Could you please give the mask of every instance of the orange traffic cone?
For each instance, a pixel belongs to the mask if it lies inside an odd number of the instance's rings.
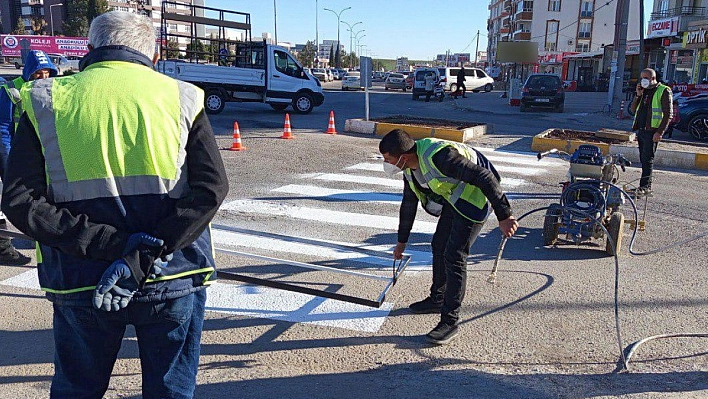
[[[328,134],[337,134],[335,125],[334,116],[334,112],[332,111],[330,111],[329,121],[328,128],[326,132]]]
[[[238,122],[234,122],[233,131],[233,142],[231,148],[228,150],[233,151],[239,151],[244,150],[247,148],[243,146],[242,145],[240,133]]]
[[[279,138],[284,139],[294,139],[291,128],[289,115],[290,114],[286,113],[284,127],[283,135]]]

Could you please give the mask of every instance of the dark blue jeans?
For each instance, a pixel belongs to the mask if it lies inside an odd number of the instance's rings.
[[[442,300],[441,321],[450,324],[456,324],[459,319],[459,313],[466,289],[466,278],[467,258],[469,254],[471,245],[475,241],[483,226],[483,223],[474,223],[463,217],[450,205],[445,202],[432,240],[433,268],[433,282],[431,286],[431,298],[438,303]]]
[[[643,129],[639,129],[637,136],[640,163],[642,167],[642,172],[640,182],[640,187],[645,188],[651,188],[652,182],[653,165],[658,143],[654,142],[653,139],[654,132]]]
[[[136,331],[142,371],[142,394],[144,399],[163,398],[193,398],[200,352],[200,343],[205,307],[206,289],[182,297],[162,302],[141,303],[133,302],[128,307],[117,312],[107,312],[90,307],[54,306],[55,373],[52,383],[50,397],[72,399],[101,399],[108,388],[110,376],[128,324],[132,324]]]

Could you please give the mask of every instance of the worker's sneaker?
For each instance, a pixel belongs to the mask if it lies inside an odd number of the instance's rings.
[[[11,245],[9,247],[5,247],[0,249],[0,264],[4,265],[8,265],[15,266],[24,265],[30,262],[31,258],[23,255],[19,252]]]
[[[439,345],[443,345],[448,343],[454,339],[459,333],[459,327],[455,324],[449,324],[444,322],[440,322],[437,326],[426,335],[426,338],[428,342]]]
[[[414,313],[420,314],[435,313],[440,313],[442,306],[442,302],[435,302],[431,297],[427,297],[427,298],[421,301],[410,304],[409,309]]]

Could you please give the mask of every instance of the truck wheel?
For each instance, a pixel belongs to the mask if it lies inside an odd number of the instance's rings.
[[[277,111],[281,111],[285,110],[288,106],[290,104],[276,103],[271,103],[273,104],[269,104],[273,109]]]
[[[615,243],[615,247],[618,254],[622,246],[622,241],[624,222],[624,215],[619,212],[614,212],[611,216],[607,229],[609,233],[606,244],[606,253],[609,255],[616,255],[609,240],[612,239]]]
[[[491,92],[493,88],[493,85],[490,83],[489,83],[484,86],[484,91],[487,92]]]
[[[301,93],[296,95],[296,96],[293,100],[293,109],[298,113],[303,114],[307,114],[311,112],[314,107],[312,98],[309,94],[305,93]]]
[[[560,219],[562,212],[561,206],[558,204],[551,204],[547,210],[544,220],[543,233],[543,238],[544,246],[553,245],[557,241]]]
[[[207,114],[218,114],[222,112],[225,106],[225,101],[221,94],[218,90],[212,90],[207,92],[204,100],[205,110]]]

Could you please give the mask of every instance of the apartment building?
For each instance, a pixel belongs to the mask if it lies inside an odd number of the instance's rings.
[[[609,66],[602,64],[602,56],[606,46],[613,44],[617,1],[595,0],[490,0],[488,26],[488,58],[490,65],[495,65],[497,44],[502,41],[530,41],[538,44],[539,63],[533,67],[533,71],[556,73],[565,79],[587,81],[595,89],[595,83]],[[627,40],[631,47],[628,51],[638,53],[638,42],[640,35],[639,0],[630,0],[630,9]],[[577,54],[571,65],[565,62],[572,54]]]
[[[44,18],[47,23],[53,25],[55,34],[62,34],[63,22],[70,17],[67,13],[72,0],[0,0],[0,7],[2,11],[2,33],[11,33],[19,17],[23,20],[26,30],[31,34],[31,19],[37,17]],[[160,26],[161,8],[162,0],[108,0],[107,4],[110,9],[142,13],[152,18],[157,30]],[[204,6],[204,0],[170,0],[170,8],[187,12],[187,8],[179,4],[191,4]],[[189,35],[190,25],[186,23],[176,23],[170,25],[169,29]],[[202,31],[197,34],[202,37],[206,36],[206,29],[202,26],[197,26]],[[47,33],[51,33],[51,27],[47,26]]]
[[[654,0],[647,29],[645,44],[647,55],[646,65],[655,69],[665,82],[680,84],[690,84],[701,83],[708,80],[708,51],[706,47],[708,40],[708,0]]]

